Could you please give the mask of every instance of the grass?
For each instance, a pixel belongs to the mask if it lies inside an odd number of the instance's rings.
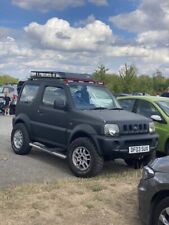
[[[137,187],[140,176],[140,171],[132,170],[120,172],[89,179],[68,179],[52,183],[34,184],[23,185],[0,190],[0,224],[7,225],[54,225],[104,225],[125,225],[140,225],[138,214],[137,191]]]

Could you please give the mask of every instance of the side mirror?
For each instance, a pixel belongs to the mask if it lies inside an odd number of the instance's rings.
[[[54,102],[54,106],[53,104],[54,109],[63,110],[67,109],[66,108],[65,100],[62,98],[57,98]]]
[[[153,121],[158,122],[162,122],[164,120],[160,117],[162,116],[156,115],[152,115],[151,118]]]

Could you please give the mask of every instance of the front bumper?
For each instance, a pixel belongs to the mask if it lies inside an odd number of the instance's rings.
[[[149,225],[151,216],[151,201],[153,194],[151,184],[151,180],[154,178],[146,180],[141,180],[138,186],[138,194],[139,210],[139,214],[140,218],[145,225]]]
[[[155,150],[156,150],[158,143],[158,135],[156,134],[141,134],[139,135],[128,135],[116,137],[112,137],[98,136],[97,139],[101,152],[103,156],[109,156],[112,158],[120,158],[124,159],[129,158],[138,158],[144,155],[148,155]],[[150,152],[144,153],[129,154],[129,147],[132,146],[140,146],[143,145],[149,145],[150,147]]]

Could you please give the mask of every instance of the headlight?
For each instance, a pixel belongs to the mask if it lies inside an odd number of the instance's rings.
[[[149,125],[149,133],[155,133],[155,127],[154,122],[150,122]]]
[[[105,135],[115,136],[119,134],[119,128],[117,124],[106,124],[104,127],[104,131]]]
[[[143,168],[142,178],[145,179],[143,180],[149,179],[153,177],[154,177],[155,173],[150,167],[146,166]]]

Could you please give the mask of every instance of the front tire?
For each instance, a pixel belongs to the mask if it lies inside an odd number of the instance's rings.
[[[74,175],[78,177],[83,177],[83,178],[87,177],[91,177],[95,176],[100,173],[103,167],[104,162],[103,157],[99,156],[93,143],[87,138],[84,137],[76,139],[70,144],[68,151],[68,158],[69,166]]]
[[[152,221],[151,225],[160,225],[169,224],[169,197],[167,197],[165,198],[158,203],[157,204],[155,207],[155,208],[152,215]]]
[[[11,135],[11,145],[13,150],[16,154],[23,155],[28,154],[30,152],[31,148],[29,145],[30,141],[29,135],[27,130],[24,124],[18,123],[20,124],[16,124],[13,128]]]

